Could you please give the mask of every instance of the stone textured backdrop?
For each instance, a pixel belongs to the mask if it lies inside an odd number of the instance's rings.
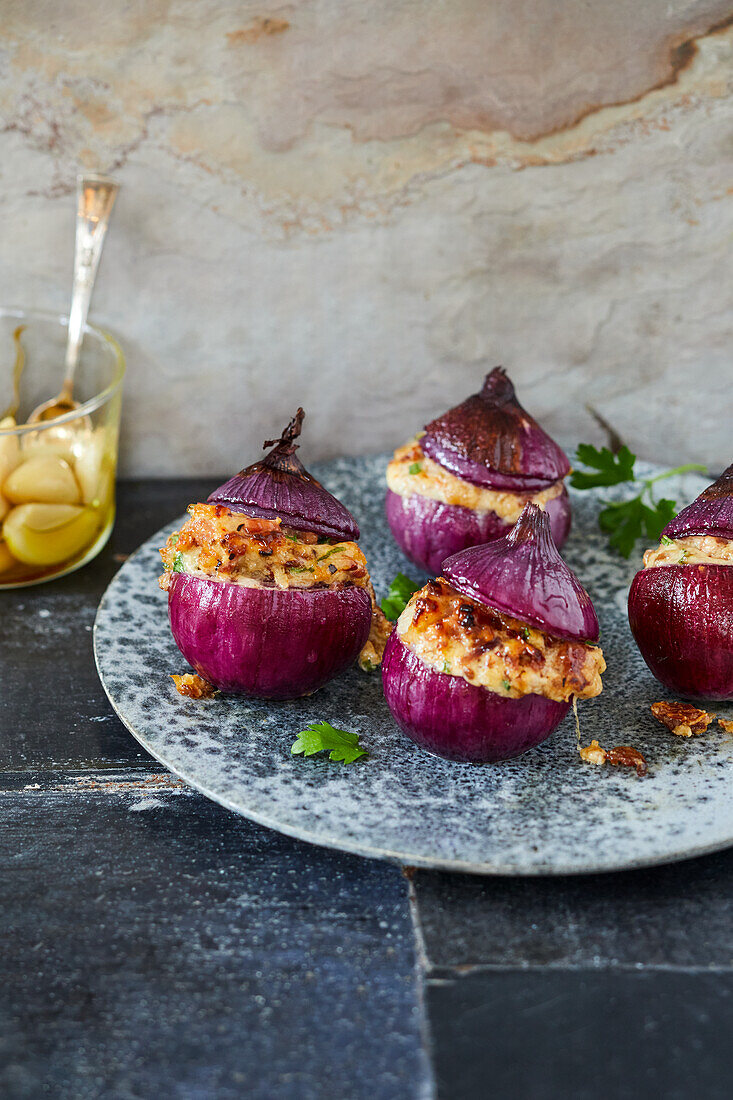
[[[129,356],[123,457],[126,473],[216,473],[249,460],[301,402],[309,413],[305,459],[387,448],[477,385],[486,368],[503,362],[529,408],[564,441],[603,438],[584,407],[595,405],[646,458],[731,462],[731,286],[733,223],[733,3],[715,0],[295,0],[291,3],[169,0],[89,6],[88,0],[4,0],[0,6],[0,302],[64,309],[70,282],[74,177],[79,166],[113,172],[123,184],[93,306],[93,319],[118,333]]]

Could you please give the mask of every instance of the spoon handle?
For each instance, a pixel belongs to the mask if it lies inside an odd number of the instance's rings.
[[[77,213],[72,300],[69,317],[67,345],[65,359],[65,376],[60,398],[71,401],[74,375],[78,362],[94,284],[109,220],[119,187],[111,178],[100,175],[80,175],[77,179]]]

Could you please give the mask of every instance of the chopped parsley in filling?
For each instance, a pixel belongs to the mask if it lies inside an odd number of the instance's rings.
[[[188,507],[190,517],[180,530],[171,535],[161,553],[166,571],[160,581],[161,587],[168,588],[172,572],[182,572],[249,586],[289,588],[369,586],[369,576],[364,555],[355,542],[321,538],[314,533],[294,530],[283,525],[280,519],[257,518],[235,512],[223,505],[197,503]]]
[[[663,535],[659,547],[647,550],[644,555],[644,568],[682,564],[706,564],[733,565],[733,541],[715,536],[689,536],[673,540]]]
[[[568,702],[573,698],[593,698],[602,691],[601,675],[606,667],[601,649],[597,646],[556,638],[460,594],[441,577],[429,583],[413,596],[398,621],[396,629],[403,642],[429,667],[486,688],[498,694],[514,698],[534,693],[559,702]]]
[[[477,511],[492,511],[508,524],[514,524],[527,502],[533,502],[542,507],[563,492],[563,480],[558,481],[546,489],[536,492],[515,493],[504,490],[495,490],[475,485],[454,475],[424,454],[417,438],[396,450],[387,470],[387,486],[397,495],[405,497],[417,494],[445,504],[461,506]]]

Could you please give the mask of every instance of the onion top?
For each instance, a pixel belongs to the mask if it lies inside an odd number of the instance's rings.
[[[331,538],[354,540],[359,538],[359,528],[352,514],[307,471],[295,453],[305,414],[301,407],[278,439],[266,441],[263,446],[273,448],[265,457],[242,470],[207,497],[210,504],[223,504],[239,513],[270,519],[279,517],[295,530],[309,531]]]
[[[676,539],[690,535],[711,535],[727,539],[733,539],[733,463],[714,483],[706,488],[696,499],[669,522],[662,532],[662,536],[671,539]]]
[[[484,605],[496,609],[557,637],[593,643],[599,639],[599,623],[590,597],[559,553],[553,539],[547,513],[531,502],[525,507],[517,523],[508,535],[483,545],[468,548],[443,561],[442,572],[455,589]]]
[[[427,424],[420,442],[424,453],[457,476],[480,486],[527,491],[545,488],[566,476],[571,468],[568,459],[562,450],[526,411],[517,400],[514,388],[502,367],[497,367],[487,375],[481,391]]]

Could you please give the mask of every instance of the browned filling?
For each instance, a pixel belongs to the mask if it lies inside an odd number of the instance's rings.
[[[166,570],[160,587],[168,587],[171,572],[183,571],[238,583],[253,583],[265,587],[296,588],[368,586],[369,578],[365,556],[354,542],[323,539],[313,533],[293,530],[283,525],[280,519],[262,519],[235,512],[225,506],[199,503],[189,506],[190,517],[180,530],[171,535],[161,553]]]
[[[390,489],[399,496],[406,497],[416,494],[442,503],[464,507],[479,511],[493,512],[509,524],[515,524],[527,502],[534,502],[544,509],[549,501],[559,496],[563,491],[563,481],[558,481],[546,489],[533,492],[513,492],[477,486],[454,475],[424,454],[418,439],[414,439],[396,450],[387,470],[387,482]]]
[[[600,647],[556,638],[460,594],[442,577],[430,582],[412,597],[398,622],[397,629],[402,641],[430,667],[485,687],[499,694],[516,698],[533,692],[558,701],[570,701],[572,697],[591,698],[602,691],[601,676],[606,666]]]

